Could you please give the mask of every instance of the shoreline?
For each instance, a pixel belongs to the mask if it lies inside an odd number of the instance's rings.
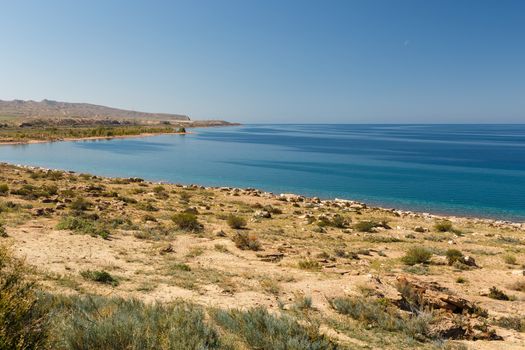
[[[475,216],[452,215],[384,207],[376,205],[372,205],[362,202],[350,199],[332,198],[322,199],[318,197],[313,197],[292,193],[283,193],[277,194],[272,192],[254,188],[245,188],[225,186],[207,186],[199,184],[188,184],[174,183],[166,181],[157,181],[142,179],[145,183],[154,184],[167,184],[177,186],[184,188],[198,188],[232,193],[234,195],[251,195],[293,203],[308,203],[328,207],[348,208],[352,211],[357,211],[363,209],[390,213],[400,217],[407,217],[432,220],[448,220],[454,222],[468,222],[485,224],[493,227],[517,230],[525,230],[525,221],[521,222],[509,220],[493,218],[487,218]],[[54,171],[58,171],[71,174],[80,174],[79,172],[71,170],[57,169],[53,169],[37,166],[0,162],[0,165],[6,165],[29,170]],[[108,179],[126,179],[126,177],[116,177],[90,174],[98,177]]]
[[[164,132],[162,133],[145,133],[133,135],[127,135],[103,136],[81,137],[72,138],[68,138],[49,140],[33,140],[35,139],[24,141],[10,141],[6,142],[0,141],[0,146],[5,145],[22,145],[35,144],[50,143],[59,142],[78,141],[101,140],[123,139],[126,138],[138,138],[155,136],[166,135],[181,135],[192,134],[192,132],[176,132],[170,133]]]

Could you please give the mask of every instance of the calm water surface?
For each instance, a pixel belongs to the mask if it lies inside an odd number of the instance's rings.
[[[101,175],[144,178],[152,180],[220,186],[254,187],[276,192],[291,192],[328,198],[333,197],[354,199],[384,206],[451,214],[504,218],[525,221],[525,125],[246,125],[237,127],[197,129],[190,135],[166,135],[144,138],[67,142],[0,147],[0,161],[93,173]]]

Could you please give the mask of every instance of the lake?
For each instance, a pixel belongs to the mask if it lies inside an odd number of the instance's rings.
[[[212,186],[254,187],[278,193],[284,192],[331,198],[347,198],[382,206],[446,214],[489,217],[525,221],[525,125],[310,125],[248,125],[233,127],[195,129],[189,135],[163,135],[151,137],[0,146],[0,161],[119,177],[139,177],[152,180]]]

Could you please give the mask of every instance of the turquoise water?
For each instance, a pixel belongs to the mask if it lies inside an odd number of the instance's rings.
[[[155,137],[6,146],[0,147],[0,161],[93,173],[101,175],[144,178],[152,180],[220,186],[254,187],[276,192],[290,192],[329,198],[349,198],[383,206],[450,214],[501,218],[525,221],[525,125],[246,125],[237,127],[197,129],[190,135],[163,135]]]

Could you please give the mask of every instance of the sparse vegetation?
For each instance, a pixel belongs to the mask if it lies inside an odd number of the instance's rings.
[[[488,296],[489,298],[493,299],[506,301],[510,300],[509,296],[506,294],[501,290],[494,286],[490,288]]]
[[[319,270],[321,266],[320,266],[319,262],[311,259],[303,259],[298,262],[298,267],[305,270]]]
[[[178,228],[184,231],[190,231],[194,232],[202,230],[202,226],[197,219],[196,215],[189,213],[188,213],[182,212],[184,213],[180,213],[173,215],[172,220]]]
[[[512,265],[516,265],[517,263],[517,259],[515,255],[508,253],[502,256],[503,261],[507,264]]]
[[[231,228],[236,229],[241,229],[245,228],[247,224],[246,219],[242,218],[244,217],[237,216],[233,214],[230,214],[227,218],[227,223]]]
[[[360,232],[373,232],[378,228],[391,229],[391,228],[386,221],[370,220],[362,220],[364,221],[360,221],[353,225],[354,229]]]
[[[103,271],[89,270],[88,270],[81,271],[81,275],[84,279],[89,280],[103,284],[107,284],[113,286],[118,286],[119,283],[117,279],[107,272],[102,270]]]
[[[261,250],[262,246],[258,238],[258,237],[253,234],[245,232],[237,232],[233,237],[232,239],[236,246],[238,248],[242,250],[251,250],[256,251]]]
[[[319,332],[318,326],[312,325],[304,326],[300,324],[292,318],[284,315],[279,317],[271,315],[268,311],[262,308],[256,308],[248,311],[234,310],[228,311],[218,310],[212,313],[213,318],[221,327],[241,338],[253,349],[290,349],[313,350],[322,350],[337,349],[337,345],[333,343],[325,336]]]
[[[403,262],[407,265],[424,264],[428,263],[432,255],[431,251],[424,247],[411,247],[402,259]]]
[[[448,265],[454,265],[454,263],[458,262],[459,260],[460,262],[463,257],[463,253],[460,251],[456,249],[448,249],[446,253],[446,254]]]
[[[44,348],[46,343],[48,327],[47,314],[46,310],[39,307],[37,290],[35,284],[27,279],[25,266],[19,260],[15,259],[5,247],[0,246],[0,350],[19,350]]]

